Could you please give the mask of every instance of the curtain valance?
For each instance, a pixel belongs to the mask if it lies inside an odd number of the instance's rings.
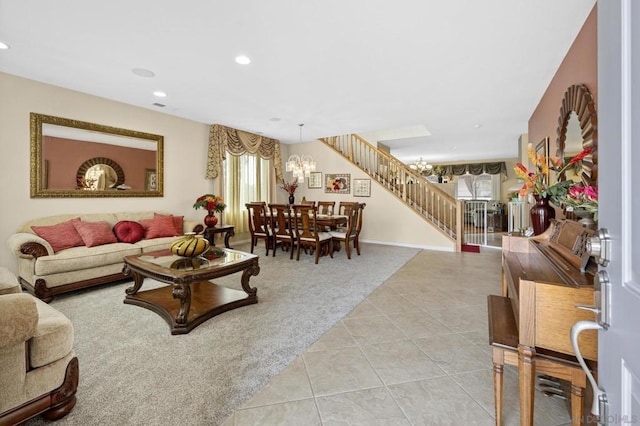
[[[434,166],[430,171],[425,171],[424,174],[428,175],[459,176],[467,174],[475,175],[488,174],[503,174],[506,179],[507,175],[506,162],[493,162],[491,163],[475,163],[465,164],[443,165]]]
[[[274,139],[217,124],[213,124],[210,129],[206,178],[213,179],[219,175],[222,168],[223,161],[226,159],[226,153],[236,156],[247,154],[257,155],[264,159],[272,159],[276,175],[276,182],[283,182],[282,171],[282,164],[279,140]]]

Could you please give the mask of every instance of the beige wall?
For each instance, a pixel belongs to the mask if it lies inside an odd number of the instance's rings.
[[[428,224],[416,213],[410,209],[387,190],[372,179],[371,188],[371,197],[353,197],[353,179],[360,178],[371,178],[362,171],[319,141],[288,145],[288,155],[295,154],[309,154],[317,161],[317,171],[321,171],[324,183],[325,173],[347,173],[351,175],[352,188],[350,194],[341,194],[325,193],[324,188],[316,189],[309,189],[307,180],[301,185],[296,193],[296,201],[301,201],[303,196],[309,200],[320,201],[336,201],[336,206],[342,201],[357,201],[366,203],[361,241],[374,242],[449,251],[453,251],[455,245],[437,230]],[[284,202],[288,196],[284,191],[278,190],[278,201]],[[284,172],[284,178],[288,181],[292,180],[291,173]]]
[[[20,224],[30,219],[54,214],[154,210],[163,210],[195,219],[204,216],[201,211],[196,211],[191,207],[197,196],[212,191],[217,182],[204,179],[209,128],[208,124],[203,124],[147,109],[137,107],[5,74],[0,72],[0,180],[3,184],[1,192],[0,224],[0,264],[15,271],[15,259],[4,243]],[[164,136],[164,152],[165,174],[164,197],[142,198],[30,199],[30,151],[29,112],[34,112],[156,134]]]

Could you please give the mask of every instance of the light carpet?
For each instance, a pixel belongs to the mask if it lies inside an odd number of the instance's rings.
[[[347,260],[344,250],[334,254],[334,259],[322,257],[318,265],[313,264],[313,257],[302,253],[300,261],[290,260],[289,254],[278,250],[276,257],[264,257],[264,244],[259,244],[255,253],[260,255],[260,274],[251,278],[250,285],[258,289],[259,303],[224,313],[205,322],[186,335],[171,336],[167,323],[158,315],[144,308],[123,304],[125,290],[131,282],[108,285],[56,297],[51,304],[70,318],[75,328],[75,350],[79,359],[80,377],[76,408],[56,425],[218,425],[260,389],[416,254],[418,249],[362,243],[362,255]],[[240,289],[240,273],[214,281],[230,288]],[[38,418],[26,423],[31,426],[51,423]],[[237,245],[237,249],[248,251],[249,245]],[[142,290],[152,287],[145,283]]]

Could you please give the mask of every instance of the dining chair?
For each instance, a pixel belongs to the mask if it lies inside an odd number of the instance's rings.
[[[318,214],[332,215],[334,213],[335,205],[335,201],[318,201],[317,203],[318,211],[317,209]]]
[[[283,250],[286,246],[290,252],[290,259],[293,259],[293,254],[295,241],[295,237],[291,222],[290,206],[287,204],[269,204],[270,214],[270,224],[273,234],[272,243],[273,255],[275,258],[277,243],[281,243]]]
[[[363,223],[363,216],[364,208],[366,207],[366,203],[359,203],[359,207],[358,218],[356,229],[356,236],[354,240],[354,246],[356,249],[358,255],[360,255],[359,237],[360,235]]]
[[[357,229],[361,207],[357,202],[356,205],[350,208],[347,225],[346,228],[339,229],[329,232],[333,240],[339,243],[344,242],[347,258],[351,260],[351,241],[353,241],[354,246],[357,250],[359,256],[360,255],[359,250],[356,245]]]
[[[341,201],[339,204],[338,210],[338,214],[341,215],[350,216],[350,210],[355,206],[359,204],[358,202],[345,202]]]
[[[295,231],[297,243],[297,247],[296,260],[299,261],[300,253],[302,247],[308,247],[315,251],[315,264],[318,264],[320,255],[326,252],[333,258],[333,240],[331,235],[327,232],[317,232],[317,212],[315,207],[310,205],[301,205],[293,205],[294,219],[293,227]]]
[[[272,233],[266,217],[266,202],[252,202],[244,204],[248,211],[248,221],[251,238],[251,254],[254,250],[254,247],[257,243],[259,239],[265,239],[266,255],[268,256],[270,248],[272,244]]]

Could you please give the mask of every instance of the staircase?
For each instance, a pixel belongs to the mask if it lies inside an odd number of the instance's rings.
[[[456,251],[461,251],[463,234],[462,229],[462,202],[457,200],[427,180],[394,157],[374,146],[356,134],[349,134],[318,139],[347,159],[366,173],[375,181],[393,194],[418,214],[427,222],[433,226],[455,243]]]

